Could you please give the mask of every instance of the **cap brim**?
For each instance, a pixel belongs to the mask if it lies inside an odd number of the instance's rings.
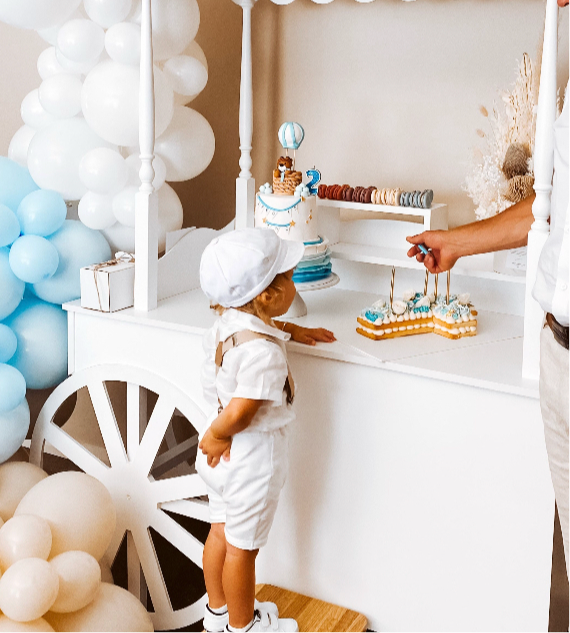
[[[284,273],[295,268],[305,254],[305,247],[303,243],[289,240],[282,240],[282,247],[285,247],[285,255],[281,265],[279,267],[277,273]]]

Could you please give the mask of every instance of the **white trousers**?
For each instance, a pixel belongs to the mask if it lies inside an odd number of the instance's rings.
[[[550,328],[546,325],[541,334],[540,367],[539,389],[540,393],[540,403],[544,427],[547,452],[563,538],[567,573],[569,569],[569,453],[569,352],[556,341]]]

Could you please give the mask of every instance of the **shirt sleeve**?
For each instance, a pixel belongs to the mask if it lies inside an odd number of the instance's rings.
[[[241,352],[236,373],[236,389],[232,397],[272,401],[281,405],[285,383],[288,376],[288,369],[285,355],[279,346],[269,341],[252,341],[241,346],[235,352]]]
[[[203,339],[203,349],[205,353],[205,359],[202,366],[201,376],[201,380],[204,396],[207,402],[213,406],[217,407],[218,403],[218,398],[216,388],[215,346],[215,341],[217,328],[215,326],[207,331]]]

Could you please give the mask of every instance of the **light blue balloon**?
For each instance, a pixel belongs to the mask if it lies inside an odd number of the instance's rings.
[[[26,381],[20,371],[11,365],[1,363],[0,366],[0,414],[9,412],[21,404],[25,397],[26,391]]]
[[[27,401],[24,399],[21,404],[11,411],[0,415],[0,463],[4,462],[14,455],[21,446],[27,435],[30,423],[30,411]]]
[[[22,373],[29,389],[43,389],[55,386],[64,380],[67,376],[67,351],[68,347],[67,330],[67,313],[60,307],[40,300],[34,297],[26,296],[17,309],[4,323],[14,331],[17,338],[17,351],[9,362]]]
[[[17,210],[17,217],[20,223],[22,233],[28,235],[30,234],[42,236],[48,236],[58,230],[66,219],[67,209],[66,203],[61,195],[55,191],[49,190],[38,190],[30,193],[22,200]]]
[[[39,189],[26,168],[8,158],[0,156],[0,203],[3,203],[15,212],[23,199],[31,192]]]
[[[106,240],[100,232],[88,228],[82,222],[74,220],[66,220],[61,228],[55,233],[47,238],[56,248],[59,254],[60,263],[56,273],[49,279],[35,284],[31,287],[33,292],[40,298],[51,303],[60,304],[80,298],[80,268],[108,260],[111,256],[111,250]]]
[[[8,246],[14,242],[20,235],[20,225],[15,213],[8,207],[0,202],[0,247],[4,246]]]
[[[10,266],[9,259],[9,249],[3,246],[0,250],[0,321],[12,313],[17,307],[23,298],[25,287],[25,283],[14,275]]]
[[[25,235],[18,238],[14,243],[11,248],[9,256],[9,260],[12,270],[17,277],[25,282],[34,284],[48,279],[53,276],[58,267],[59,261],[59,256],[56,247],[45,238],[35,235]]]
[[[7,363],[12,358],[16,351],[17,347],[17,339],[13,331],[6,325],[0,323],[0,363]]]

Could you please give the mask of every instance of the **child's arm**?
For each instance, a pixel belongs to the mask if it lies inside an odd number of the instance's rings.
[[[202,438],[199,447],[207,457],[207,464],[214,468],[222,459],[229,461],[232,436],[248,427],[264,401],[244,398],[233,398],[213,422]]]
[[[288,322],[274,321],[274,324],[280,329],[290,334],[291,334],[291,340],[309,345],[314,345],[318,342],[332,342],[336,341],[334,334],[330,331],[324,328],[307,328]]]

